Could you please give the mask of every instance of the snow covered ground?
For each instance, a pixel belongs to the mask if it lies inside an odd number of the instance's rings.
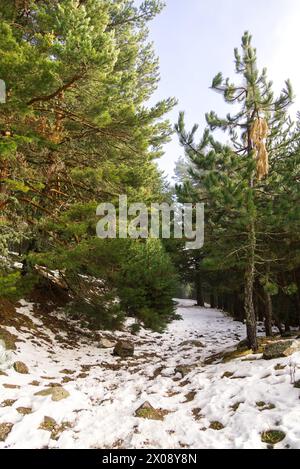
[[[266,444],[261,442],[261,432],[275,429],[285,433],[287,437],[275,448],[300,448],[300,410],[299,389],[292,387],[290,374],[291,368],[296,370],[296,379],[300,379],[300,352],[288,358],[266,361],[259,356],[235,359],[227,363],[205,365],[203,361],[207,357],[237,344],[245,336],[245,327],[215,310],[193,307],[193,301],[181,300],[178,310],[183,319],[171,324],[165,334],[161,335],[145,331],[134,337],[126,332],[113,333],[115,337],[127,338],[135,342],[135,357],[124,360],[112,355],[112,349],[100,349],[95,342],[84,339],[76,346],[66,348],[51,331],[46,331],[39,318],[34,316],[31,305],[23,302],[18,314],[28,315],[43,332],[43,337],[36,340],[30,331],[16,332],[12,326],[9,331],[25,341],[18,344],[18,349],[10,359],[24,362],[29,367],[29,374],[19,374],[12,367],[0,366],[0,406],[0,424],[9,423],[11,430],[0,448],[236,448],[266,448]],[[147,400],[154,408],[166,411],[163,421],[149,420],[136,417],[135,412]],[[67,398],[57,402],[52,400],[50,396],[36,396],[36,392],[60,385],[71,394]]]

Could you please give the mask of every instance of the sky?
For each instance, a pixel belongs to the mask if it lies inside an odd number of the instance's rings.
[[[222,115],[231,111],[219,95],[209,89],[213,78],[220,71],[227,77],[234,77],[234,48],[240,46],[243,33],[247,30],[253,35],[253,45],[257,48],[259,68],[267,67],[269,77],[274,83],[274,90],[279,93],[286,79],[290,78],[297,97],[291,111],[293,116],[300,108],[300,0],[166,0],[166,8],[150,25],[150,37],[154,44],[155,50],[160,60],[161,79],[158,89],[153,98],[154,101],[172,96],[178,98],[178,105],[168,116],[173,125],[177,122],[179,111],[185,111],[188,129],[195,123],[200,124],[200,132],[205,128],[205,113],[213,110]],[[170,143],[165,146],[165,155],[158,164],[171,181],[175,163],[183,153],[175,135]]]

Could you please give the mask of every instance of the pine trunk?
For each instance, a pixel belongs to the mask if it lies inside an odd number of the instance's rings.
[[[214,293],[211,293],[210,296],[210,305],[212,309],[215,309],[216,306],[215,297]]]
[[[256,242],[255,225],[254,221],[252,221],[249,234],[249,254],[248,265],[246,269],[245,278],[245,309],[247,332],[247,336],[250,348],[255,352],[258,350],[257,335],[257,330],[256,317],[253,299],[254,292],[255,270],[255,254]]]

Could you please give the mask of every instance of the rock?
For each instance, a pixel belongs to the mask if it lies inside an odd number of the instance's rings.
[[[197,392],[196,391],[192,391],[188,393],[184,396],[186,400],[185,399],[184,403],[192,402],[195,398],[197,394]]]
[[[282,338],[287,338],[292,339],[290,338],[296,339],[297,337],[297,333],[291,331],[287,332],[289,331],[285,332],[282,334]]]
[[[183,342],[178,346],[183,347],[188,346],[192,346],[198,348],[203,348],[205,347],[201,341],[197,340],[188,340]]]
[[[297,352],[300,352],[300,340],[294,340],[291,346],[287,348],[288,349],[284,352],[284,356],[286,357],[291,355]]]
[[[227,371],[222,375],[221,379],[227,378],[229,379],[233,377],[234,375],[234,373]]]
[[[169,413],[168,411],[160,409],[156,409],[148,402],[146,402],[136,410],[135,415],[137,417],[152,420],[158,420],[163,421],[165,416]]]
[[[300,380],[298,380],[294,383],[294,387],[298,389],[300,389]]]
[[[1,423],[0,426],[0,441],[4,442],[11,431],[13,427],[13,424],[11,423]]]
[[[71,375],[75,374],[75,371],[67,369],[64,369],[59,372],[62,374]],[[55,379],[53,378],[47,378],[47,377],[44,379]]]
[[[16,372],[22,374],[29,374],[29,372],[28,368],[26,364],[20,361],[16,361],[13,366]]]
[[[66,376],[66,378],[65,376],[62,380],[63,385],[64,384],[74,381],[74,379],[70,378]]]
[[[34,386],[39,386],[40,384],[40,382],[36,380],[33,380],[33,381],[29,383],[29,385]]]
[[[279,341],[267,344],[264,350],[263,357],[263,359],[269,360],[278,358],[287,357],[291,355],[296,352],[300,352],[300,340],[282,340],[280,341]]]
[[[7,389],[20,389],[21,387],[20,385],[8,384],[4,383],[6,384],[3,384],[3,387]]]
[[[131,357],[134,355],[134,346],[131,342],[122,340],[124,341],[120,341],[115,345],[113,353],[118,356],[122,358]]]
[[[8,351],[8,347],[6,345],[5,341],[0,338],[0,371],[1,375],[4,375],[4,371],[1,371],[1,369],[7,369],[11,364],[12,360],[12,356],[11,352]],[[0,336],[1,338],[1,334]]]
[[[101,338],[99,344],[99,348],[109,349],[115,347],[116,343],[111,341],[110,340],[105,338]]]
[[[8,350],[16,350],[16,343],[18,339],[17,336],[14,335],[2,328],[0,328],[0,338],[2,345],[3,346]]]
[[[40,396],[45,397],[51,395],[52,395],[53,389],[55,388],[48,388],[43,390],[42,390],[35,393],[34,395],[36,396]]]
[[[10,407],[18,400],[9,399],[4,400],[1,404],[0,407]]]
[[[36,396],[43,396],[43,397],[52,395],[51,396],[53,401],[59,401],[68,398],[70,395],[70,393],[62,387],[52,387],[37,392],[37,393],[33,394]]]

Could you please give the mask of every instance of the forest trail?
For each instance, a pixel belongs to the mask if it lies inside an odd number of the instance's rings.
[[[19,332],[13,327],[6,328],[9,332],[18,336],[17,351],[10,353],[9,362],[23,361],[29,369],[29,374],[19,374],[11,367],[0,367],[0,429],[7,433],[0,444],[0,448],[229,448],[265,448],[266,444],[261,441],[261,433],[273,429],[281,430],[287,437],[275,447],[300,448],[300,411],[299,390],[290,385],[290,365],[293,361],[297,374],[300,363],[300,352],[288,358],[267,361],[262,360],[260,355],[243,357],[226,363],[204,363],[206,358],[237,345],[245,333],[244,325],[235,321],[216,310],[194,307],[194,302],[181,299],[177,309],[183,320],[173,322],[162,335],[143,330],[135,337],[128,332],[95,333],[92,339],[88,332],[69,342],[64,333],[56,334],[45,326],[33,311],[33,305],[23,302],[17,311],[33,325],[35,330],[25,325]],[[123,359],[112,355],[112,349],[99,348],[100,336],[113,340],[123,339],[135,342],[135,357]],[[149,402],[154,409],[155,420],[137,417],[134,412],[145,402]],[[67,393],[62,400],[54,401],[48,391],[62,386]],[[52,313],[54,322],[58,314]],[[37,339],[37,329],[41,335]]]

